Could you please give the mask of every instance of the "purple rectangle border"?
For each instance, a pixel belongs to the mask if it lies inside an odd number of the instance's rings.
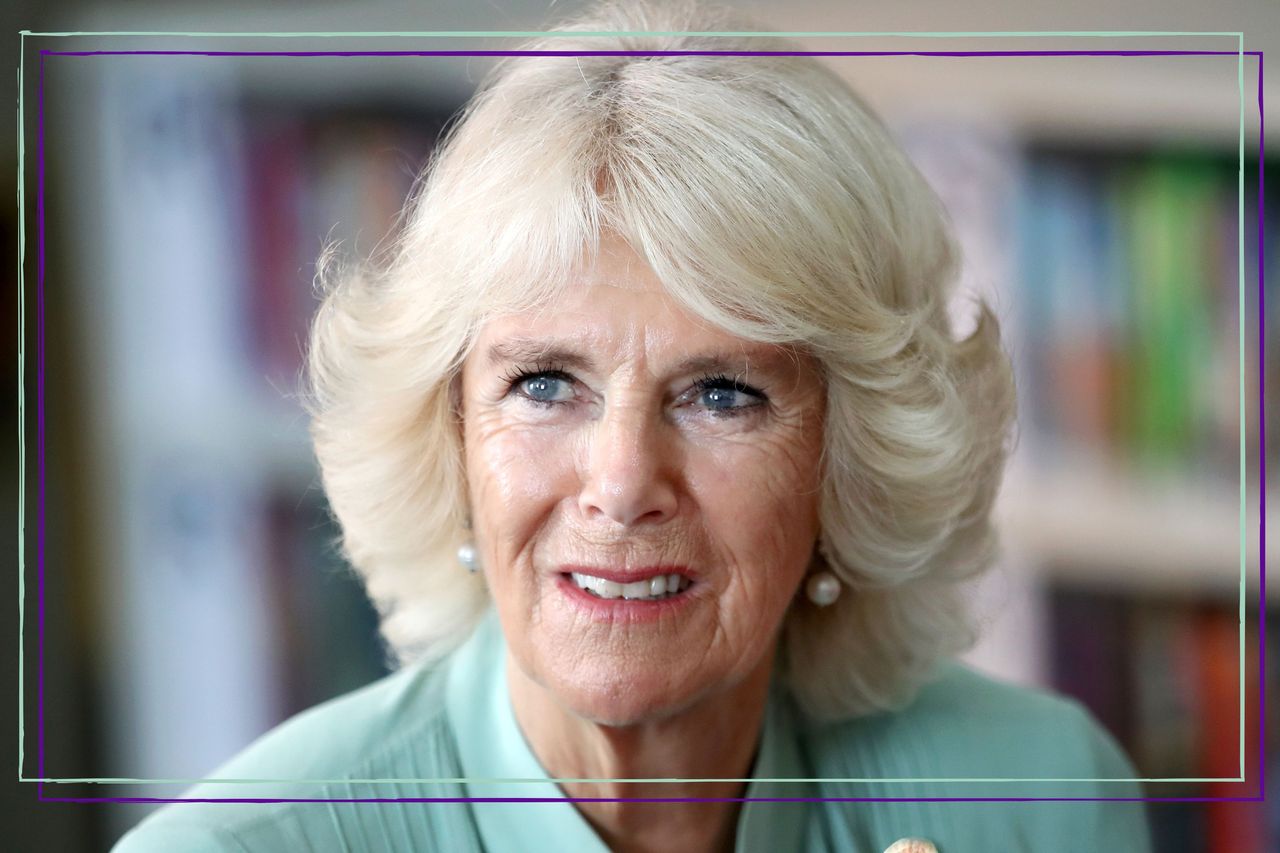
[[[552,50],[304,51],[129,50],[58,51],[41,49],[37,86],[37,414],[38,520],[37,550],[38,592],[38,776],[45,776],[44,672],[45,604],[45,359],[44,314],[45,257],[45,177],[44,90],[46,56],[119,56],[123,55],[237,57],[369,57],[660,56],[802,56],[825,57],[923,56],[935,57],[1162,56],[1256,56],[1258,60],[1257,102],[1259,125],[1257,240],[1259,501],[1259,713],[1258,795],[1250,797],[977,797],[720,798],[338,798],[173,798],[149,797],[45,797],[43,781],[37,782],[37,795],[40,802],[85,803],[257,803],[305,802],[326,803],[596,802],[1134,802],[1265,802],[1266,764],[1266,609],[1265,300],[1265,208],[1264,201],[1265,133],[1263,51],[1118,50],[1078,51],[557,51]]]

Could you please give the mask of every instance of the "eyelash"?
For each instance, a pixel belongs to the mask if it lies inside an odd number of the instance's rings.
[[[767,399],[766,395],[760,390],[733,379],[722,373],[703,376],[694,381],[694,386],[700,394],[714,389],[734,390],[756,398],[757,402],[728,409],[708,409],[713,417],[722,418],[736,417],[756,408]],[[560,366],[550,363],[540,363],[534,366],[515,368],[502,377],[509,393],[514,391],[519,393],[519,386],[528,379],[540,377],[551,378],[572,383],[574,378]],[[542,408],[548,409],[570,402],[538,400],[520,392],[521,397],[527,402]]]
[[[544,377],[557,379],[571,383],[573,378],[560,367],[553,364],[539,363],[532,367],[520,367],[514,368],[502,377],[508,393],[517,391],[520,385],[527,380],[538,377]],[[520,392],[521,397],[526,401],[542,408],[553,408],[565,401],[550,401],[538,400]]]

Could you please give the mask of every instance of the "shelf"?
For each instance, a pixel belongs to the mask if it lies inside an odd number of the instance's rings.
[[[1087,464],[1056,466],[1050,471],[1025,468],[1011,473],[997,506],[996,516],[1006,543],[1051,578],[1164,594],[1233,596],[1239,588],[1241,547],[1239,492],[1185,482],[1156,485]],[[1245,541],[1248,599],[1256,601],[1258,585],[1258,496],[1256,490],[1246,496]],[[1274,535],[1267,547],[1268,566],[1279,566]],[[1280,582],[1272,581],[1268,590],[1268,601],[1280,601]]]
[[[1236,57],[1007,57],[951,59],[910,57],[883,61],[880,65],[844,66],[847,78],[879,112],[892,119],[923,115],[935,120],[947,115],[958,121],[979,121],[1008,129],[1016,137],[1095,145],[1101,142],[1139,146],[1205,146],[1234,151],[1240,132],[1240,109]],[[1256,69],[1246,69],[1245,137],[1246,151],[1257,150]],[[1187,60],[1205,59],[1194,67]]]

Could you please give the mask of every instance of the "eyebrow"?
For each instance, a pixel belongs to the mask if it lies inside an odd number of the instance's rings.
[[[512,362],[554,362],[568,369],[592,371],[596,365],[591,357],[562,342],[538,340],[534,338],[517,337],[492,344],[487,351],[487,360],[490,367]],[[794,362],[785,352],[744,349],[732,352],[723,351],[692,355],[679,362],[675,368],[675,373],[706,372],[779,372],[780,361]]]
[[[591,359],[567,346],[551,341],[542,341],[531,338],[518,337],[492,344],[488,350],[487,359],[490,367],[510,362],[554,361],[572,369],[591,369],[593,363]]]

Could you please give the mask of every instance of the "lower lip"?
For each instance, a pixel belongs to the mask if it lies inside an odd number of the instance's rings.
[[[621,598],[608,599],[599,597],[577,586],[568,574],[556,575],[556,586],[568,598],[572,605],[594,620],[601,621],[640,623],[657,621],[676,614],[690,605],[700,592],[700,585],[695,583],[677,595],[658,600],[629,599]]]

